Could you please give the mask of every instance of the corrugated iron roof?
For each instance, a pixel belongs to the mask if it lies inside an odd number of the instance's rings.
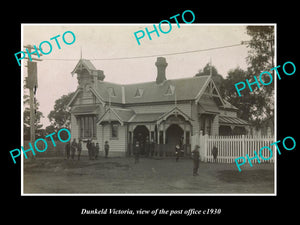
[[[160,116],[161,116],[165,113],[161,112],[163,113],[147,113],[135,114],[131,120],[128,122],[153,122],[158,120]]]
[[[234,117],[223,116],[219,116],[219,123],[221,124],[225,124],[240,125],[248,125],[250,124],[246,121],[242,119]]]
[[[131,117],[132,119],[132,116],[136,113],[131,109],[125,109],[117,108],[113,108],[111,109],[115,111],[115,112],[120,118],[123,122],[128,122]]]
[[[175,86],[176,95],[177,101],[184,100],[194,100],[205,83],[209,76],[202,76],[200,77],[194,77],[178,79],[170,80],[166,80],[163,84],[157,85],[156,82],[149,82],[134,84],[129,84],[123,85],[107,82],[102,81],[98,81],[97,90],[96,90],[99,94],[105,101],[109,101],[109,94],[107,90],[110,88],[113,88],[115,95],[110,98],[111,102],[118,103],[127,103],[125,104],[136,103],[161,102],[168,101],[175,101],[175,94],[166,94],[168,89],[169,89],[170,85]],[[137,89],[143,90],[142,96],[136,97]],[[124,90],[122,93],[122,86]]]

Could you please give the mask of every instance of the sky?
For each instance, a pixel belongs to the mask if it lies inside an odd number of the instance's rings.
[[[151,33],[152,41],[148,38],[146,33],[139,46],[135,38],[134,33],[140,30],[145,31],[146,26],[149,31],[153,30],[153,24],[38,24],[22,24],[22,45],[34,45],[38,47],[41,42],[48,41],[53,45],[51,54],[41,56],[42,61],[38,63],[38,86],[36,97],[40,105],[39,109],[45,117],[40,120],[44,128],[50,124],[47,116],[54,106],[55,101],[64,95],[76,90],[77,86],[76,74],[72,77],[71,73],[81,57],[85,59],[90,59],[96,69],[103,70],[105,75],[105,81],[122,84],[148,82],[156,80],[157,70],[155,64],[157,56],[153,57],[119,60],[110,60],[114,58],[158,55],[166,58],[168,64],[166,74],[166,79],[174,79],[193,76],[211,60],[213,65],[225,79],[229,70],[239,67],[243,69],[247,68],[246,59],[248,51],[245,45],[226,48],[175,55],[163,55],[166,54],[206,49],[238,44],[251,38],[246,33],[246,25],[236,24],[225,25],[211,24],[181,24],[179,29],[175,23],[169,33],[165,34],[159,32],[159,38],[155,33]],[[74,44],[68,45],[63,42],[62,35],[67,31],[72,31],[76,38]],[[22,59],[22,79],[27,76],[26,61]],[[49,39],[58,35],[60,35],[57,39],[60,45],[60,50],[54,41]],[[71,42],[73,37],[69,34],[65,34],[66,41]],[[47,44],[43,44],[43,52],[48,52]],[[167,24],[162,30],[169,30]]]

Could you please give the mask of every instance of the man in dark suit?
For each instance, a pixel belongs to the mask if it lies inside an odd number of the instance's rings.
[[[89,160],[93,159],[92,158],[92,147],[91,140],[88,140],[86,146],[88,150]]]
[[[199,176],[198,171],[200,160],[200,154],[199,152],[200,146],[198,145],[197,144],[192,152],[193,156],[193,176],[198,176],[198,174]]]

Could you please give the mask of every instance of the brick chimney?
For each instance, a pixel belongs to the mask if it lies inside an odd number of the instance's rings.
[[[158,84],[162,84],[166,79],[165,71],[168,64],[166,61],[166,58],[162,57],[158,57],[156,62],[155,64],[157,68],[157,74],[156,83]]]

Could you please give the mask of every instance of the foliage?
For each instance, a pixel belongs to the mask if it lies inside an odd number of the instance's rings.
[[[250,91],[246,83],[246,88],[241,92],[242,96],[238,96],[237,92],[234,85],[239,82],[246,82],[247,78],[251,84],[254,80],[255,75],[259,81],[259,75],[264,71],[270,71],[270,69],[274,67],[274,26],[247,26],[247,33],[252,39],[247,43],[247,47],[249,48],[247,60],[248,67],[246,71],[245,71],[238,67],[229,71],[228,76],[224,79],[220,79],[216,68],[212,65],[212,77],[215,83],[219,82],[217,85],[223,98],[238,108],[238,117],[239,117],[250,122],[258,128],[265,119],[274,117],[274,71],[271,72],[273,79],[272,84],[265,86],[261,84],[259,89],[256,85],[252,85],[253,92]],[[196,76],[210,75],[210,66],[208,63],[204,68],[197,73]],[[262,77],[264,83],[268,83],[270,78],[267,75]]]
[[[212,78],[213,80],[216,85],[222,96],[224,95],[224,79],[222,75],[218,73],[218,72],[214,65],[210,66],[210,63],[207,63],[204,68],[199,70],[197,74],[194,76],[201,76],[210,75],[211,72]]]
[[[71,92],[71,93],[62,96],[58,99],[55,102],[54,109],[49,113],[48,117],[50,121],[51,125],[47,127],[48,131],[54,130],[52,131],[57,131],[62,128],[69,128],[70,126],[70,109],[68,109],[67,105],[71,99],[74,93],[75,92]]]

